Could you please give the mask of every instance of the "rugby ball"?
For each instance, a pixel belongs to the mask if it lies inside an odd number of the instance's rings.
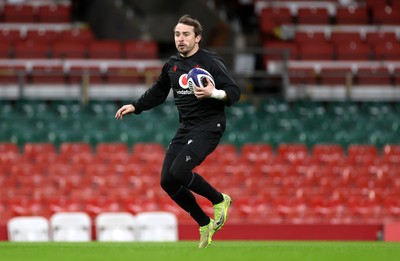
[[[195,85],[199,87],[205,87],[207,86],[207,82],[206,78],[208,78],[215,86],[215,84],[214,80],[212,76],[207,70],[200,68],[193,68],[188,72],[187,76],[189,89],[192,90],[193,90]]]

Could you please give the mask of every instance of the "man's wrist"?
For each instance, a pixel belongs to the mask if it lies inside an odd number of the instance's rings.
[[[212,93],[210,97],[216,99],[221,100],[225,99],[226,95],[226,92],[224,90],[214,89],[212,92]]]

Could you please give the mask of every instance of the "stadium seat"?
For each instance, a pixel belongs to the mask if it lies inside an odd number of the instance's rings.
[[[299,49],[299,59],[304,60],[331,60],[335,58],[334,54],[335,52],[334,47],[331,43],[325,42],[316,42],[310,43],[304,42],[300,44]]]
[[[47,5],[41,5],[39,6],[37,11],[38,21],[44,23],[70,23],[71,21],[71,8],[69,5],[53,4],[49,4]]]
[[[137,228],[138,234],[138,241],[178,241],[178,223],[177,218],[174,214],[167,212],[141,212],[136,214]]]
[[[363,39],[361,37],[361,33],[359,32],[349,31],[345,31],[337,30],[339,31],[335,31],[331,32],[329,41],[333,44],[335,45],[340,44],[352,42],[352,41],[356,43],[361,43]]]
[[[351,69],[352,68],[342,68],[338,67],[340,68],[322,68],[320,72],[320,74],[321,84],[328,85],[345,85],[347,84],[349,80],[353,81],[353,75]]]
[[[315,72],[314,68],[307,67],[305,68],[297,68],[289,67],[288,70],[289,84],[294,85],[301,85],[299,86],[306,85],[313,85],[317,83],[317,75]],[[302,59],[306,59],[308,58],[304,58],[302,55]]]
[[[268,61],[279,60],[283,60],[286,56],[288,59],[297,60],[299,55],[298,46],[296,42],[272,41],[266,41],[268,42],[264,43],[263,48],[267,50],[267,52],[264,56],[264,62],[268,64]]]
[[[67,78],[62,65],[34,65],[32,68],[32,73],[31,82],[34,84],[66,84],[67,82]]]
[[[389,71],[386,67],[371,67],[367,68],[358,68],[357,76],[359,85],[391,85],[391,77]]]
[[[122,52],[121,43],[117,41],[107,40],[101,40],[103,41],[97,40],[99,41],[94,41],[89,44],[88,47],[88,57],[94,59],[121,59],[122,55]]]
[[[91,153],[93,152],[91,147],[88,143],[82,142],[65,142],[60,145],[59,153],[62,155],[67,155],[71,156],[77,153]]]
[[[282,25],[287,24],[292,24],[292,16],[289,8],[285,7],[268,7],[263,9],[262,10],[260,16],[260,27],[261,31],[263,34],[267,34],[272,33],[274,29]]]
[[[19,149],[17,145],[17,144],[9,142],[0,142],[0,153],[10,153],[8,152],[15,153],[19,154]]]
[[[373,19],[373,23],[379,25],[399,25],[400,23],[400,10],[393,8],[392,7],[387,5],[388,6],[383,6],[373,9],[372,17]]]
[[[309,29],[311,30],[303,31],[298,30],[295,32],[294,39],[295,41],[301,45],[304,44],[312,44],[316,46],[317,46],[321,43],[323,43],[327,42],[327,38],[325,33],[323,32],[316,31]]]
[[[2,28],[1,30],[0,28],[0,42],[5,43],[13,44],[14,43],[21,40],[21,34],[20,30],[10,29],[6,28]]]
[[[10,43],[6,42],[1,42],[1,39],[0,42],[0,59],[9,59],[11,55],[10,56],[11,52],[9,51],[11,51],[11,47]]]
[[[128,146],[124,143],[111,143],[99,142],[96,147],[96,151],[97,155],[103,155],[107,154],[108,155],[116,153],[124,153],[128,154],[129,153],[129,149]]]
[[[382,31],[374,32],[376,31],[366,32],[365,38],[366,42],[367,43],[371,46],[373,46],[380,43],[392,42],[396,42],[397,40],[397,38],[395,32],[389,32],[381,30]]]
[[[369,46],[366,44],[358,40],[352,40],[348,42],[338,42],[335,46],[336,51],[336,56],[337,60],[352,60],[350,61],[359,60],[369,60],[373,57]]]
[[[67,40],[63,41],[55,41],[51,47],[51,54],[52,58],[71,59],[82,59],[87,58],[87,47],[85,43],[75,42]]]
[[[158,57],[158,47],[156,42],[154,41],[128,41],[122,43],[122,58],[129,59],[157,59]]]
[[[82,28],[73,28],[71,29],[67,29],[60,32],[60,36],[59,41],[64,42],[64,41],[77,43],[84,44],[88,44],[94,40],[95,39],[93,34],[91,30],[87,28],[88,29]]]
[[[4,13],[4,22],[9,23],[33,23],[37,22],[37,14],[36,9],[34,5],[18,4],[6,4],[3,11]]]
[[[311,6],[309,7],[299,7],[297,11],[297,18],[298,24],[305,24],[312,25],[310,24],[317,25],[327,25],[330,23],[330,19],[327,8],[322,8]]]
[[[136,235],[136,221],[135,216],[129,213],[125,212],[104,212],[95,217],[96,233],[96,237],[97,241],[106,242],[129,242],[137,240]]]
[[[145,73],[138,68],[134,66],[127,67],[113,66],[109,66],[107,71],[106,80],[108,84],[132,84],[143,83],[145,79]]]
[[[49,225],[49,221],[45,218],[40,216],[21,216],[19,217],[14,217],[10,219],[7,223],[8,236],[8,240],[12,242],[43,242],[50,241]]]
[[[54,144],[50,143],[34,143],[28,142],[23,145],[23,154],[28,157],[32,159],[36,159],[39,154],[44,153],[55,153],[56,151]]]
[[[59,36],[59,32],[55,30],[35,29],[31,29],[26,32],[26,39],[29,40],[36,42],[41,42],[49,44],[53,44],[54,42],[58,40]]]
[[[36,42],[29,40],[25,41],[22,41],[15,43],[14,48],[14,58],[15,58],[23,59],[21,58],[29,59],[27,58],[45,59],[49,58],[49,47],[47,43],[40,42]]]
[[[350,6],[346,6],[338,7],[336,10],[336,23],[339,25],[364,25],[368,24],[369,20],[368,10],[367,8],[363,6],[359,6],[349,5]]]
[[[58,212],[50,217],[50,221],[51,237],[53,241],[58,242],[86,242],[91,241],[92,237],[91,232],[91,220],[88,214],[81,212]]]
[[[389,41],[385,41],[387,42],[382,42],[378,43],[373,47],[375,58],[375,60],[379,61],[383,60],[392,61],[399,60],[400,58],[400,44],[399,42]]]

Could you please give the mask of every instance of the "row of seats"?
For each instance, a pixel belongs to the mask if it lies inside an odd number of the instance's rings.
[[[11,23],[67,23],[71,21],[71,5],[67,3],[61,4],[53,3],[31,3],[27,2],[27,3],[16,4],[8,3],[0,6],[0,22]]]
[[[61,39],[51,44],[38,40],[28,40],[11,43],[4,41],[0,43],[1,52],[0,53],[2,59],[46,59],[50,58],[61,59],[71,58],[76,59],[83,59],[87,58],[92,59],[157,59],[158,55],[158,45],[153,41],[143,41],[135,40],[120,42],[122,41],[108,40],[91,40],[90,43],[79,43],[69,38],[65,40]]]
[[[227,130],[222,139],[222,143],[230,143],[240,146],[245,143],[252,142],[258,142],[270,144],[274,147],[281,143],[304,143],[310,148],[317,143],[337,143],[345,147],[352,143],[373,144],[381,149],[384,144],[395,144],[400,142],[398,133],[400,124],[399,116],[400,106],[396,103],[386,103],[374,102],[370,103],[340,102],[325,103],[321,102],[297,102],[292,104],[280,101],[268,100],[257,105],[250,102],[241,102],[227,110]],[[175,106],[171,100],[152,110],[120,121],[114,119],[115,113],[120,106],[128,101],[118,103],[97,101],[90,102],[86,107],[75,101],[56,101],[48,103],[44,101],[24,101],[15,103],[7,101],[1,106],[0,136],[2,141],[12,141],[20,146],[28,142],[51,142],[58,146],[65,141],[76,142],[87,142],[92,145],[102,142],[123,142],[131,145],[138,142],[159,142],[166,146],[178,127],[179,121]],[[163,131],[159,132],[160,121],[163,125]]]
[[[330,66],[318,68],[312,64],[306,65],[302,65],[298,67],[294,66],[288,68],[288,76],[291,85],[315,85],[319,84],[326,85],[346,85],[363,86],[367,85],[398,86],[400,85],[400,67],[390,69],[389,66],[375,65],[361,65],[355,69],[352,63],[347,63],[340,66]]]
[[[288,58],[292,60],[308,60],[353,61],[392,61],[400,59],[400,43],[397,41],[381,41],[370,45],[360,41],[349,35],[349,39],[341,41],[337,43],[332,43],[327,41],[321,42],[312,41],[312,44],[306,42],[288,41],[268,41],[262,46],[271,52],[264,56],[265,62],[272,60],[281,60],[285,51],[288,52]]]
[[[364,5],[358,4],[346,6],[341,6],[328,1],[315,3],[311,5],[306,1],[291,2],[277,1],[277,3],[269,4],[265,1],[258,1],[256,8],[261,9],[260,14],[260,28],[262,33],[271,33],[276,27],[282,25],[299,24],[330,25],[328,24],[341,25],[346,25],[350,24],[357,25],[375,24],[380,25],[393,25],[400,24],[400,2],[394,0],[390,5],[384,1],[373,1],[377,3],[368,2]]]
[[[95,240],[102,242],[112,242],[153,241],[178,241],[178,223],[175,215],[168,212],[143,212],[133,215],[127,212],[107,212],[97,215],[93,220],[84,212],[57,212],[48,219],[41,216],[28,216],[14,217],[7,221],[8,240],[12,242],[87,242],[92,241],[92,227],[94,228]]]

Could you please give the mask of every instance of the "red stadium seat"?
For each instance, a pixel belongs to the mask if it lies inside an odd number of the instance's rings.
[[[32,5],[20,4],[6,4],[3,11],[4,13],[4,22],[9,23],[33,23],[37,22],[37,13],[35,8],[36,7]]]
[[[9,142],[0,142],[0,152],[2,153],[6,153],[10,152],[15,153],[19,153],[19,149],[17,144]]]
[[[124,143],[98,143],[96,147],[96,151],[97,155],[105,154],[124,153],[128,154],[129,153],[129,149],[127,145]]]
[[[347,83],[348,79],[353,77],[351,68],[322,68],[320,73],[321,83],[321,84],[330,85],[344,85]]]
[[[298,46],[296,42],[271,41],[270,42],[266,42],[263,46],[266,51],[267,51],[264,57],[264,61],[267,62],[271,60],[283,60],[287,54],[287,58],[295,60],[298,59],[298,53],[299,55]]]
[[[60,154],[65,155],[72,155],[79,152],[84,153],[84,152],[88,153],[92,153],[92,149],[90,145],[87,143],[83,143],[79,142],[75,143],[65,142],[60,145]]]
[[[292,16],[290,12],[290,9],[286,7],[268,7],[263,9],[262,10],[260,16],[260,28],[262,33],[272,33],[273,29],[281,25],[288,24],[292,24]]]
[[[11,44],[21,40],[21,34],[20,30],[17,30],[4,28],[2,29],[0,29],[0,42],[6,42]]]
[[[26,82],[28,81],[28,76],[26,75],[26,71],[25,66],[21,65],[16,66],[12,65],[0,65],[0,71],[4,72],[0,75],[0,83],[5,84],[14,84],[16,83],[21,79],[19,78],[21,73],[26,76],[22,79]]]
[[[289,83],[293,85],[304,85],[311,84],[313,85],[317,83],[317,75],[315,72],[314,68],[295,68],[289,67],[288,70]]]
[[[70,23],[71,21],[71,9],[70,5],[52,4],[48,4],[50,5],[42,5],[38,7],[38,20],[39,22],[48,23]]]
[[[85,43],[74,42],[64,41],[60,41],[53,43],[53,44],[51,48],[51,54],[52,58],[71,59],[83,59],[87,57],[87,51],[88,53],[87,47]]]
[[[286,144],[279,144],[277,150],[277,155],[284,158],[285,159],[291,161],[296,161],[299,159],[303,159],[308,157],[308,149],[306,145],[301,143],[297,144],[293,143],[289,144],[290,143]]]
[[[321,43],[327,42],[327,39],[325,34],[326,33],[317,31],[310,30],[308,31],[296,31],[295,34],[295,41],[301,45],[306,44],[311,44],[314,46],[316,46],[320,44]]]
[[[337,43],[336,46],[336,58],[339,60],[370,60],[372,57],[371,51],[369,46],[359,41],[351,41],[349,42],[345,42]]]
[[[23,154],[31,158],[35,158],[41,153],[47,153],[45,152],[55,153],[56,151],[55,147],[53,143],[25,143],[23,149]]]
[[[350,5],[349,6],[343,7],[338,7],[336,10],[336,23],[339,24],[360,25],[365,25],[369,23],[368,19],[369,17],[367,7]]]
[[[0,42],[0,59],[7,59],[11,58],[11,47],[10,43],[6,42],[1,42],[1,39]]]
[[[377,147],[375,145],[361,144],[350,144],[347,149],[347,153],[349,156],[368,155],[374,156],[378,156],[379,152]]]
[[[358,83],[358,84],[363,85],[391,85],[391,77],[389,71],[386,67],[371,67],[367,68],[359,68],[357,73]]]
[[[159,143],[135,143],[132,148],[132,152],[133,154],[152,153],[157,153],[161,155],[163,155],[165,152],[165,148]]]
[[[311,6],[309,7],[299,7],[297,12],[297,20],[299,24],[307,24],[322,25],[326,24],[326,25],[330,23],[330,19],[327,8],[320,8]]]
[[[394,79],[395,85],[400,86],[400,67],[396,68],[395,67],[394,74]]]
[[[66,75],[64,71],[64,69],[62,65],[34,65],[32,69],[32,83],[37,84],[65,84],[67,81]]]
[[[94,40],[94,36],[91,30],[90,29],[72,28],[74,29],[69,29],[61,31],[60,34],[60,41],[63,42],[65,41],[70,42],[85,44],[89,44],[90,42]]]
[[[397,41],[397,37],[395,33],[396,32],[391,32],[379,31],[377,32],[367,32],[365,38],[366,36],[366,42],[372,46],[376,45],[377,44],[389,42],[395,42]]]
[[[58,31],[52,30],[42,30],[38,29],[40,30],[28,30],[26,34],[26,39],[35,42],[41,42],[49,44],[51,44],[56,41],[58,40],[59,36],[60,36]]]
[[[299,59],[304,60],[330,60],[334,59],[334,55],[335,51],[333,45],[327,42],[319,42],[315,43],[304,43],[300,45],[299,50]]]
[[[388,6],[377,7],[372,10],[373,14],[372,15],[374,24],[383,25],[399,25],[400,23],[400,10],[393,8],[392,7],[387,5]]]
[[[154,41],[127,41],[122,44],[122,58],[129,59],[158,59],[158,47],[156,42]]]
[[[104,40],[102,41],[95,41],[91,42],[88,46],[88,50],[89,54],[88,57],[94,59],[121,59],[122,52],[121,43],[117,41],[108,40]]]
[[[356,32],[352,31],[349,32],[345,31],[333,31],[331,34],[329,41],[334,44],[336,45],[339,44],[346,44],[350,42],[360,43],[362,41],[361,37],[360,32]]]
[[[107,70],[106,81],[110,84],[128,84],[143,83],[145,79],[144,75],[145,74],[136,67],[127,67],[113,66],[109,66]]]
[[[47,59],[49,56],[49,47],[47,43],[39,42],[35,42],[28,40],[27,41],[23,41],[15,43],[14,48],[14,57],[17,58],[26,58],[24,59],[32,58],[36,58]]]
[[[90,85],[91,84],[97,84],[104,83],[104,74],[101,70],[99,66],[92,66],[94,65],[86,66],[74,65],[70,67],[69,83],[74,84],[81,84],[84,80],[84,78],[87,74]]]
[[[386,41],[387,42],[378,43],[374,46],[374,50],[375,60],[389,60],[391,61],[400,59],[400,43],[396,42]]]

